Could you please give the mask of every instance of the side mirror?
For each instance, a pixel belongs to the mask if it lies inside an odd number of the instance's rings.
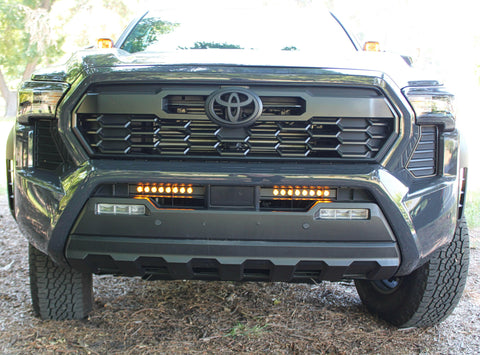
[[[101,49],[108,48],[113,48],[114,44],[112,39],[108,38],[100,38],[98,39],[97,40],[97,48]]]
[[[375,41],[366,41],[363,48],[364,51],[375,52],[380,52],[380,46],[379,42]]]

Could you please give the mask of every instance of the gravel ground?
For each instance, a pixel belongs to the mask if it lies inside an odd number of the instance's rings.
[[[451,316],[443,323],[431,328],[398,330],[368,314],[362,306],[352,283],[323,283],[316,285],[276,283],[251,283],[176,281],[160,281],[148,282],[135,278],[100,276],[94,277],[95,308],[89,318],[83,321],[40,321],[33,316],[30,301],[27,258],[27,244],[10,216],[6,203],[0,202],[0,354],[62,353],[69,354],[105,354],[110,353],[133,354],[156,353],[263,353],[267,352],[291,354],[317,353],[336,354],[364,353],[395,354],[439,353],[446,354],[478,354],[480,350],[480,252],[477,248],[480,238],[480,230],[471,231],[473,246],[468,284],[460,304]]]

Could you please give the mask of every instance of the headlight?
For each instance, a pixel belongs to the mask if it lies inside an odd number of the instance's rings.
[[[414,110],[416,115],[416,123],[420,125],[442,125],[445,131],[452,131],[455,127],[454,95],[449,92],[443,87],[408,87],[402,90],[403,92],[408,99]]]
[[[23,84],[19,91],[18,119],[19,123],[28,123],[28,121],[31,117],[48,118],[54,118],[55,116],[58,103],[64,94],[68,90],[69,85],[65,83],[53,82],[42,82],[28,81]]]

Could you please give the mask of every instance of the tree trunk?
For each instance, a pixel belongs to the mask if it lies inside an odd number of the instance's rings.
[[[6,110],[4,114],[7,117],[15,116],[16,114],[16,106],[17,102],[16,97],[16,91],[12,91],[9,89],[6,81],[0,68],[0,93],[1,95],[4,99],[6,103]]]
[[[52,6],[55,0],[43,0],[41,5],[40,8],[46,9],[49,13],[50,11]]]
[[[30,80],[32,74],[35,70],[36,66],[38,62],[38,58],[36,58],[31,61],[32,62],[27,63],[23,74],[22,81]]]
[[[4,115],[7,117],[16,116],[17,96],[17,92],[9,89],[8,85],[4,76],[0,69],[0,94],[4,99],[6,103],[6,109]],[[30,80],[31,76],[35,69],[39,59],[34,59],[33,61],[29,62],[26,66],[23,74],[22,81]]]
[[[15,91],[10,91],[9,96],[10,97],[6,100],[6,104],[5,117],[15,117],[17,112],[16,113],[17,107],[17,92]]]

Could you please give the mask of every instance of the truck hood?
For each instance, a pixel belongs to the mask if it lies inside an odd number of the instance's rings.
[[[247,67],[263,67],[278,68],[280,74],[285,74],[285,69],[292,68],[304,68],[332,70],[364,71],[370,71],[381,77],[387,75],[396,82],[399,87],[407,86],[410,80],[429,80],[430,78],[419,75],[400,55],[389,53],[357,52],[329,53],[306,53],[291,51],[265,52],[252,50],[209,49],[205,50],[180,50],[173,52],[143,52],[132,54],[118,49],[104,50],[90,50],[79,51],[63,66],[38,71],[32,75],[32,80],[43,80],[72,82],[82,73],[89,75],[99,72],[112,71],[117,72],[138,70],[144,72],[150,70],[154,72],[156,67],[174,66],[178,68],[183,66],[190,71],[201,71],[211,66]]]

